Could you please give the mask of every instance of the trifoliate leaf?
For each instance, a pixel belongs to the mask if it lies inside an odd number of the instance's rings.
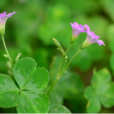
[[[1,74],[0,75],[0,107],[6,108],[13,107],[17,106],[18,102],[19,94],[19,89],[18,89],[13,81],[9,75]]]

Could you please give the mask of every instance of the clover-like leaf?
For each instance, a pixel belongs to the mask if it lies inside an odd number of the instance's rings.
[[[49,100],[47,96],[41,91],[44,90],[48,83],[49,79],[49,74],[47,70],[43,67],[37,67],[37,65],[35,61],[31,58],[27,57],[18,61],[15,65],[13,70],[14,74],[14,76],[18,84],[20,89],[20,93],[19,104],[17,107],[18,114],[19,113],[44,113],[48,112],[49,106]]]
[[[44,113],[48,112],[49,105],[49,101],[47,96],[42,92],[28,91],[22,91],[20,97],[19,105],[17,107],[17,111],[20,113]]]
[[[37,65],[35,61],[31,58],[28,57],[20,60],[15,64],[13,72],[14,72],[14,76],[17,82],[18,83],[21,90],[33,90],[31,91],[38,89],[38,90],[42,90],[46,87],[49,80],[49,74],[47,70],[43,67],[37,67]]]
[[[107,69],[103,69],[99,71],[94,73],[94,75],[91,82],[91,86],[87,87],[85,91],[85,97],[86,97],[88,101],[87,108],[87,112],[96,113],[94,112],[99,112],[101,108],[101,103],[104,107],[108,108],[113,106],[114,104],[114,93],[113,89],[114,87],[114,83],[111,82],[111,76],[108,70]]]
[[[106,85],[105,88],[107,89],[100,98],[101,101],[104,107],[108,108],[113,106],[114,104],[114,83],[110,83]]]
[[[18,89],[13,81],[9,75],[1,74],[0,75],[0,107],[6,108],[13,107],[17,106],[18,102],[19,94],[19,89]]]
[[[94,112],[99,112],[101,108],[101,103],[100,105],[99,99],[94,90],[92,87],[93,86],[91,86],[87,87],[87,89],[85,91],[85,95],[88,101],[87,108],[87,112],[91,113]]]
[[[106,87],[105,86],[111,81],[111,76],[109,72],[107,69],[103,69],[99,71],[94,73],[93,77],[92,77],[91,83],[94,88],[97,94],[102,94],[106,90]],[[104,87],[105,87],[105,88]]]
[[[33,59],[29,58],[25,58],[20,60],[15,64],[13,71],[14,75],[14,76],[20,88],[22,88],[24,85],[26,81],[31,75],[35,70],[37,65],[37,64]]]
[[[71,114],[70,110],[65,107],[65,106],[58,104],[51,104],[50,107],[49,113],[62,113],[67,114],[65,113]]]

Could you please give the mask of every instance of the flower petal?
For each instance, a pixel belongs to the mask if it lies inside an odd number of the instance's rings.
[[[87,34],[89,35],[90,33],[90,29],[88,25],[86,23],[84,26],[86,29]]]
[[[97,36],[92,30],[91,33],[91,37],[94,38],[100,38],[100,36]]]
[[[15,12],[7,14],[8,17],[10,17],[17,12],[13,11]]]
[[[99,40],[95,38],[93,39],[91,39],[90,43],[93,44],[94,43],[98,43],[99,46],[104,45],[105,46],[104,42],[101,40]]]
[[[75,22],[74,23],[70,23],[72,28],[72,36],[70,41],[72,42],[70,43],[73,43],[79,35],[80,33],[84,31],[84,26]]]
[[[74,22],[75,23],[70,23],[72,27],[72,29],[77,29],[78,25],[78,23]]]
[[[98,42],[99,46],[104,45],[105,46],[104,42],[102,40],[98,40]]]
[[[3,17],[1,17],[1,23],[5,24],[6,20],[14,14],[17,13],[15,11],[12,13],[10,13],[6,15],[5,16],[5,13]]]
[[[2,12],[4,13],[0,13],[0,18],[6,16],[6,12]]]
[[[75,22],[73,23],[75,27],[78,27],[78,23]]]
[[[79,28],[82,32],[84,30],[84,26],[80,24],[78,26],[78,30]]]

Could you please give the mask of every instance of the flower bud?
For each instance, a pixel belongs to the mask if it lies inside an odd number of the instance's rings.
[[[53,40],[56,46],[59,48],[61,47],[61,45],[58,40],[53,37]]]
[[[21,53],[18,53],[18,54],[15,60],[17,62],[19,59],[21,55]]]
[[[56,46],[57,46],[57,50],[59,50],[61,52],[67,62],[68,58],[67,55],[66,55],[64,50],[58,40],[53,37],[53,40]]]
[[[68,56],[66,54],[64,57],[66,62],[67,62],[68,58]]]
[[[9,58],[7,54],[3,54],[3,55],[5,58]]]

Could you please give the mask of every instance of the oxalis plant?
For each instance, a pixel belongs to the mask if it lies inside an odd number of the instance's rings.
[[[8,108],[15,107],[18,113],[61,113],[70,113],[70,111],[65,107],[59,104],[50,104],[49,96],[53,89],[56,84],[62,76],[66,71],[69,65],[79,52],[90,45],[96,42],[99,46],[104,45],[105,45],[103,41],[99,40],[99,36],[98,36],[92,31],[90,31],[90,29],[88,25],[82,25],[75,22],[74,23],[70,23],[72,28],[72,35],[70,40],[70,44],[67,50],[65,51],[57,39],[53,38],[53,40],[58,49],[62,54],[62,58],[58,71],[56,78],[52,85],[51,84],[50,88],[46,88],[48,84],[50,77],[48,70],[46,68],[37,66],[37,64],[35,60],[29,57],[26,57],[19,60],[21,54],[19,53],[14,61],[10,55],[6,46],[4,38],[5,30],[5,24],[8,18],[17,12],[10,13],[6,15],[6,12],[0,14],[0,36],[2,37],[3,43],[6,52],[7,53],[3,55],[11,62],[13,70],[13,74],[14,78],[6,74],[0,74],[0,107],[4,108]],[[70,48],[80,34],[82,32],[83,32],[87,33],[87,37],[83,43],[82,44],[78,52],[74,54],[70,61],[67,55],[67,54]],[[89,87],[87,91],[90,91],[91,87]]]

